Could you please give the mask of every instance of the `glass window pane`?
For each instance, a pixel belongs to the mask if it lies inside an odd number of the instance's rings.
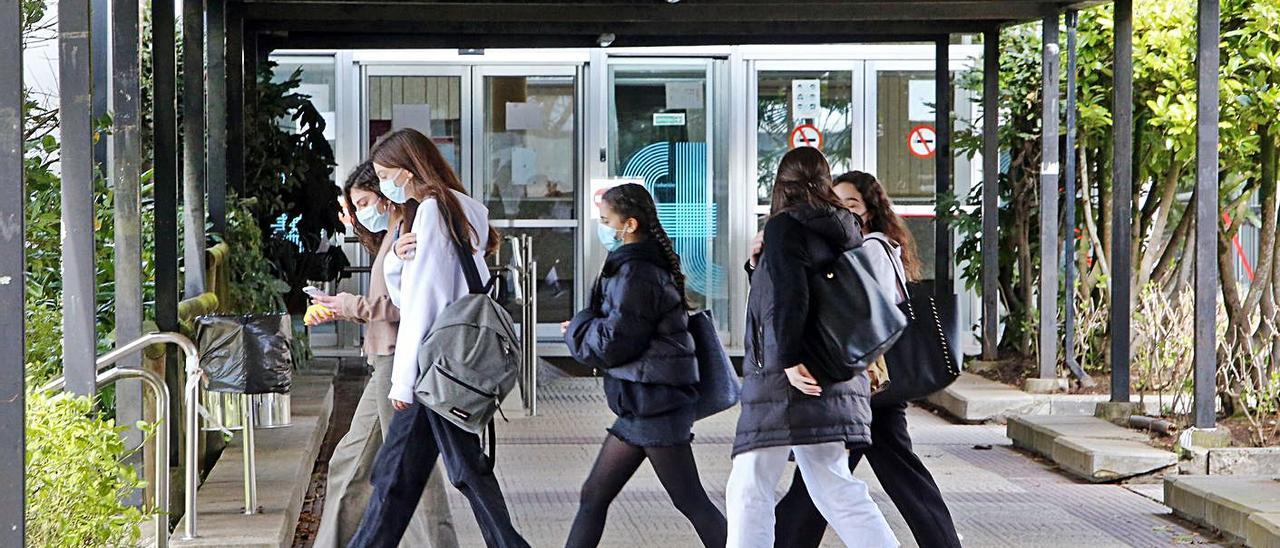
[[[494,219],[574,219],[576,188],[574,172],[575,122],[575,78],[571,76],[555,77],[515,76],[485,78],[484,163],[483,198]]]
[[[558,228],[511,228],[499,230],[503,236],[515,236],[526,234],[531,235],[534,255],[537,264],[536,281],[538,289],[537,315],[539,323],[557,324],[571,318],[577,311],[574,300],[575,285],[576,239],[573,235],[576,229],[571,227]],[[520,322],[521,305],[513,299],[504,305],[515,321]],[[505,242],[500,253],[501,261],[508,264],[512,261],[512,246]],[[512,278],[504,278],[509,285]],[[514,287],[508,286],[508,290],[515,291]]]
[[[932,203],[935,195],[935,160],[931,157],[922,157],[912,153],[909,143],[914,127],[927,126],[931,131],[935,124],[934,103],[935,75],[934,71],[903,71],[884,70],[876,72],[877,138],[876,148],[878,177],[896,203]]]
[[[853,147],[852,136],[852,73],[848,71],[759,71],[757,83],[758,104],[757,153],[757,203],[768,208],[777,167],[782,156],[790,150],[789,138],[794,129],[802,123],[814,123],[822,133],[822,152],[826,155],[834,173],[838,174],[854,168],[850,165]],[[792,84],[793,80],[819,80],[819,110],[817,119],[804,118],[798,119],[792,111]]]
[[[633,67],[615,66],[611,69],[610,135],[609,176],[642,179],[657,203],[659,217],[681,259],[687,282],[687,295],[694,306],[711,309],[723,327],[727,327],[729,307],[725,261],[730,255],[722,205],[727,203],[727,178],[712,178],[712,153],[708,145],[708,99],[710,95],[706,67]]]
[[[429,136],[458,175],[465,181],[465,167],[462,161],[461,78],[456,76],[369,76],[368,81],[368,124],[369,146],[376,142],[378,138],[396,128],[411,127]]]

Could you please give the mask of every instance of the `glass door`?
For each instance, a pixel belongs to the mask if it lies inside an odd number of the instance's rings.
[[[363,149],[365,153],[378,138],[394,129],[409,127],[417,129],[432,139],[446,159],[464,182],[469,181],[471,174],[467,164],[470,152],[465,145],[465,136],[471,132],[471,84],[466,67],[368,66],[365,71]]]
[[[686,278],[687,295],[693,306],[711,310],[722,330],[728,328],[731,302],[727,276],[730,253],[728,227],[724,206],[728,201],[727,161],[717,149],[724,137],[716,95],[715,75],[720,61],[709,59],[641,59],[609,58],[607,70],[607,128],[603,159],[607,178],[642,182],[654,197],[660,220],[680,257]],[[594,250],[593,272],[598,272],[603,250]]]
[[[578,306],[576,297],[579,272],[577,200],[580,192],[579,145],[579,69],[575,67],[500,67],[478,66],[473,69],[472,84],[482,102],[474,110],[472,171],[476,176],[471,187],[472,194],[488,206],[492,225],[505,235],[530,234],[537,267],[539,336],[559,337],[559,322],[571,318]],[[510,304],[511,312],[518,318],[518,305]],[[511,253],[508,247],[503,252],[504,261]]]

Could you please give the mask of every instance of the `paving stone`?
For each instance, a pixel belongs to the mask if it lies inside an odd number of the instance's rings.
[[[1280,472],[1280,447],[1265,447],[1261,448],[1238,448],[1208,449],[1207,466],[1208,474],[1215,475],[1264,475],[1268,473]]]
[[[1165,501],[1177,515],[1222,532],[1234,541],[1244,542],[1248,536],[1251,515],[1280,513],[1280,483],[1274,476],[1179,476],[1165,478]],[[1271,520],[1265,517],[1255,527],[1265,526]]]
[[[928,402],[941,408],[961,421],[970,422],[982,422],[1010,414],[1035,413],[1042,407],[1047,411],[1048,403],[1038,404],[1036,398],[1016,388],[992,381],[974,374],[962,374],[951,386],[929,397]]]

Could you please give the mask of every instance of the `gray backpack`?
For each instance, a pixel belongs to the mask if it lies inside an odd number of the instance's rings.
[[[455,247],[471,292],[445,308],[420,346],[418,356],[420,376],[415,387],[416,396],[419,402],[469,433],[479,434],[490,424],[502,401],[512,390],[517,380],[521,362],[515,327],[509,313],[489,296],[489,286],[483,284],[470,252],[460,244]]]

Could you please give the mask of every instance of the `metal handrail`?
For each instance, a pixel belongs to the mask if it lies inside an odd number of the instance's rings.
[[[170,420],[169,414],[170,394],[163,378],[150,370],[112,367],[116,363],[154,344],[174,344],[184,353],[189,378],[187,388],[189,393],[193,384],[198,390],[200,374],[198,354],[195,345],[182,334],[165,332],[146,334],[98,358],[95,363],[97,387],[123,379],[136,378],[146,385],[156,394],[155,413],[158,431],[154,447],[155,477],[153,481],[154,497],[157,512],[154,518],[155,536],[154,545],[158,548],[167,548],[169,539],[168,522],[170,502],[168,485],[170,469],[168,454],[169,450]],[[189,429],[187,439],[187,480],[188,528],[190,536],[194,536],[195,502],[195,443],[196,437]],[[65,377],[58,377],[40,388],[41,392],[62,390],[66,383]],[[188,406],[188,416],[195,416]]]

